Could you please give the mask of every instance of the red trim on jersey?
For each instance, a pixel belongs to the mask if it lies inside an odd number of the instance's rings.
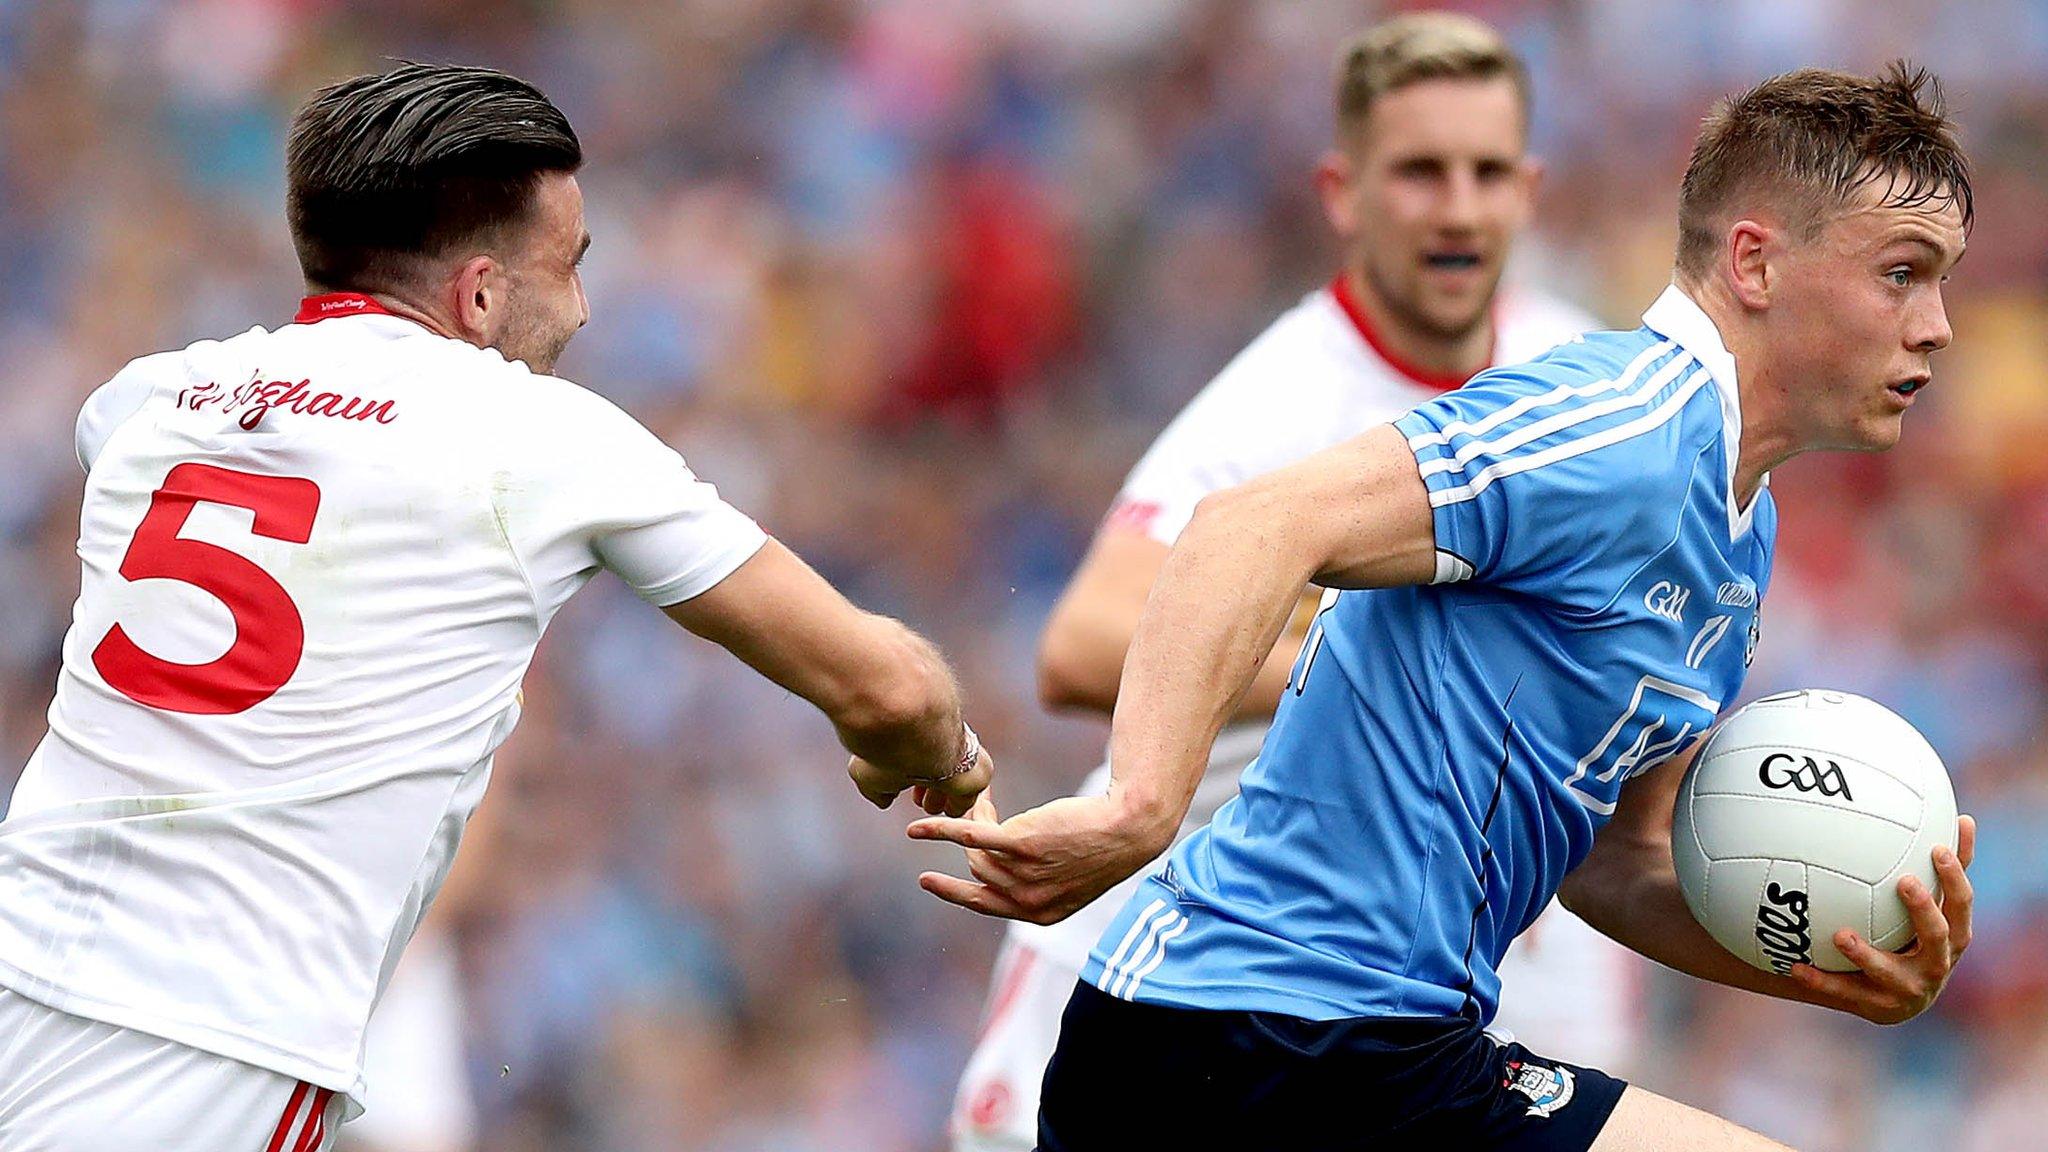
[[[304,297],[293,323],[309,324],[341,316],[358,315],[394,315],[371,296],[355,292],[335,292]]]
[[[1150,527],[1163,508],[1158,501],[1127,501],[1119,500],[1105,517],[1101,527],[1102,531],[1126,531],[1148,536]]]
[[[1398,355],[1385,343],[1353,292],[1347,273],[1341,272],[1331,281],[1330,290],[1337,303],[1371,349],[1389,366],[1415,384],[1438,391],[1456,390],[1471,378],[1453,373],[1434,372],[1420,367]],[[1496,322],[1487,361],[1491,365],[1498,350],[1498,326]]]
[[[295,1089],[280,1119],[265,1152],[282,1152],[285,1140],[292,1130],[294,1121],[297,1117],[310,1085],[301,1081]]]

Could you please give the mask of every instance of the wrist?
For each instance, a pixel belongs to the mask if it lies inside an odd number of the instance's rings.
[[[972,771],[979,763],[983,754],[982,744],[973,729],[963,720],[961,724],[961,736],[958,753],[948,768],[934,775],[912,775],[905,778],[913,783],[923,785],[940,784]]]
[[[1185,814],[1185,804],[1176,806],[1165,796],[1141,783],[1117,780],[1113,776],[1107,797],[1115,807],[1117,827],[1131,843],[1141,846],[1151,855],[1157,855],[1170,846]]]

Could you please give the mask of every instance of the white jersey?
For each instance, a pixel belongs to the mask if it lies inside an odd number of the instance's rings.
[[[386,313],[364,296],[313,297],[297,323],[136,360],[90,398],[78,422],[79,456],[88,470],[79,545],[83,577],[47,735],[25,769],[0,832],[0,985],[59,1010],[147,1033],[355,1096],[366,1023],[400,953],[441,883],[499,746],[517,722],[520,682],[549,619],[602,566],[659,606],[685,601],[718,583],[759,550],[766,536],[652,434],[595,393]]]

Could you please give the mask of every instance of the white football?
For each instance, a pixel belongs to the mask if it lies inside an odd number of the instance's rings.
[[[1680,888],[1694,917],[1728,950],[1758,968],[1783,974],[1799,961],[1835,972],[1855,969],[1831,942],[1841,928],[1850,928],[1882,950],[1898,950],[1912,943],[1914,932],[1896,884],[1909,873],[1939,892],[1930,852],[1939,843],[1955,847],[1957,813],[1952,784],[1936,752],[1909,722],[1869,699],[1843,692],[1809,689],[1767,696],[1735,712],[1715,730],[1682,781],[1674,812],[1673,853]]]

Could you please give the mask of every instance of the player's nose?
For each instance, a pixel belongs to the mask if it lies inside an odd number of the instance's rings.
[[[1438,223],[1446,228],[1467,229],[1474,227],[1481,221],[1481,192],[1477,173],[1468,165],[1452,165],[1444,182],[1437,212]]]
[[[1952,340],[1953,333],[1941,294],[1937,291],[1931,295],[1929,304],[1915,316],[1915,322],[1908,335],[1909,346],[1918,352],[1929,353],[1946,348]]]

